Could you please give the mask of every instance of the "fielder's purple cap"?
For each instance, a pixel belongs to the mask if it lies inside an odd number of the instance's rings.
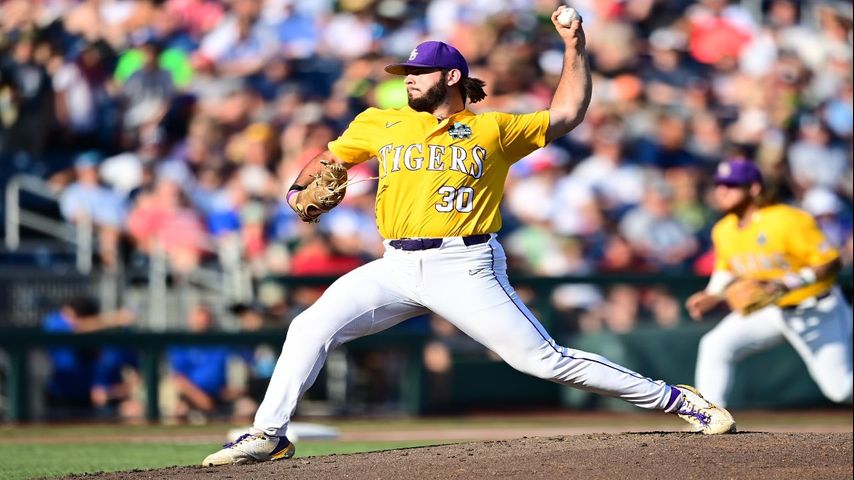
[[[738,186],[743,185],[748,185],[754,183],[762,183],[763,179],[760,171],[756,164],[750,161],[743,159],[733,159],[719,163],[715,177],[715,183],[718,184]]]
[[[464,78],[468,76],[469,70],[466,60],[460,52],[454,47],[443,42],[437,41],[427,41],[420,44],[413,49],[407,61],[400,63],[386,66],[385,71],[391,74],[398,75],[405,75],[406,67],[413,67],[447,69],[458,69]]]

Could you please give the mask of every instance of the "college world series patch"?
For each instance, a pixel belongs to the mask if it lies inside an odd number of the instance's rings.
[[[466,139],[471,137],[472,132],[470,127],[460,122],[456,122],[453,126],[449,128],[448,132],[451,137],[455,139]]]

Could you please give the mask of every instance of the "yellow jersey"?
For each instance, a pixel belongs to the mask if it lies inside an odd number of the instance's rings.
[[[812,217],[804,211],[786,205],[778,204],[758,209],[744,226],[739,227],[737,215],[729,214],[716,223],[712,231],[712,237],[715,253],[715,270],[728,271],[739,277],[764,281],[781,280],[786,273],[796,272],[805,267],[815,267],[831,261],[838,257],[838,251],[830,245]],[[795,306],[810,297],[822,295],[831,289],[835,282],[835,276],[788,292],[777,304],[781,306]]]
[[[466,109],[440,121],[430,113],[416,111],[407,106],[400,109],[367,109],[356,117],[341,136],[328,144],[328,149],[341,161],[352,165],[377,157],[379,164],[379,180],[376,198],[376,215],[379,232],[385,239],[451,237],[498,232],[501,226],[500,206],[507,174],[512,164],[545,144],[545,135],[550,121],[547,110],[523,115],[494,112],[475,114]]]

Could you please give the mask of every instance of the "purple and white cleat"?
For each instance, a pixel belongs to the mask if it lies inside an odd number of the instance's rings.
[[[246,433],[233,442],[225,444],[223,449],[208,456],[203,461],[201,465],[207,467],[214,466],[247,464],[291,458],[295,452],[295,445],[284,436],[279,437],[267,435],[260,433]]]
[[[672,387],[681,392],[681,403],[673,412],[691,425],[694,432],[699,432],[709,435],[732,433],[736,432],[736,424],[732,415],[725,409],[706,400],[697,389],[691,386],[680,384]]]

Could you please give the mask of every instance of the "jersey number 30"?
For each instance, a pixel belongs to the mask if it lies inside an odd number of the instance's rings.
[[[474,190],[470,187],[461,187],[457,189],[450,186],[442,186],[436,192],[443,197],[440,202],[435,204],[437,211],[445,213],[455,210],[461,213],[467,213],[472,211],[473,205]]]

